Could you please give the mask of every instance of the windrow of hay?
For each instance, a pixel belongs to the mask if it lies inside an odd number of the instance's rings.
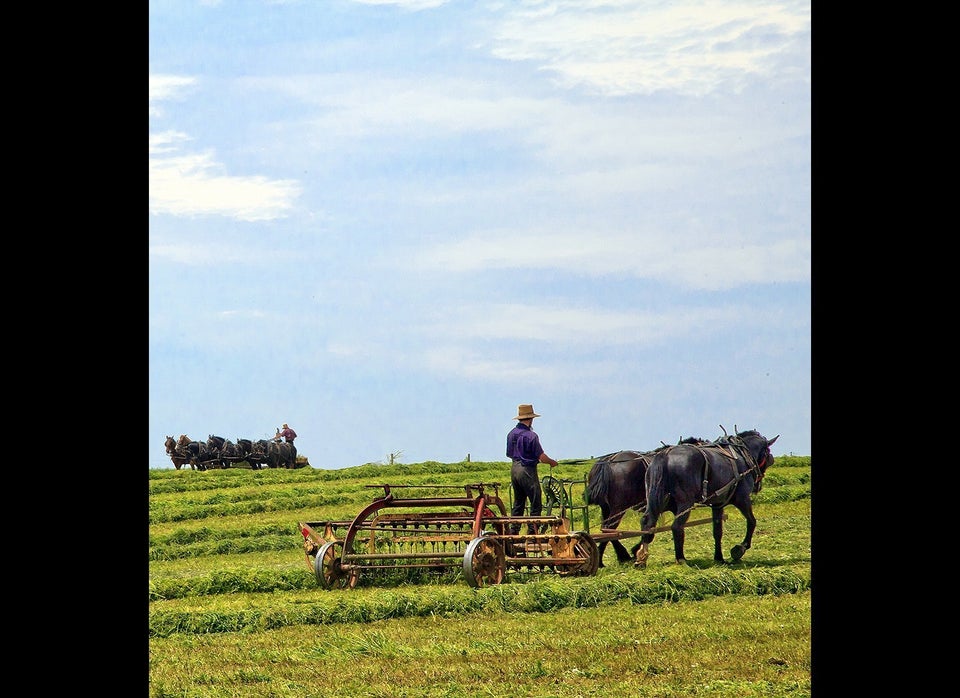
[[[374,594],[362,594],[345,591],[314,594],[308,602],[272,594],[240,609],[220,608],[214,599],[199,610],[169,610],[157,608],[150,611],[149,630],[151,636],[165,637],[175,633],[259,632],[267,629],[304,624],[351,623],[419,616],[445,616],[487,612],[550,612],[558,609],[591,607],[627,601],[637,605],[696,600],[723,595],[755,595],[796,593],[811,588],[809,569],[784,567],[744,569],[720,568],[698,570],[678,566],[647,574],[624,573],[588,578],[552,578],[524,584],[506,584],[475,590],[465,586],[433,586],[383,589]],[[208,580],[210,587],[193,589],[199,593],[220,594],[293,590],[300,588],[302,576],[250,572],[247,576],[231,574],[216,575]],[[178,593],[173,583],[166,585],[166,593]]]

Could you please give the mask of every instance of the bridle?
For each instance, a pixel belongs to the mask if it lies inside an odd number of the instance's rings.
[[[761,460],[757,462],[749,451],[749,449],[745,449],[749,458],[754,464],[746,473],[752,470],[756,472],[756,478],[753,489],[753,493],[760,493],[762,486],[762,481],[765,476],[765,472],[768,466],[767,460],[770,455],[769,445],[766,445]]]

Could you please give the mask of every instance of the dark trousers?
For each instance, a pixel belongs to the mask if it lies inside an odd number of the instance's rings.
[[[536,466],[524,466],[521,461],[514,460],[511,469],[511,478],[513,497],[513,503],[511,511],[511,516],[523,516],[526,504],[529,499],[530,506],[529,516],[539,516],[542,512],[542,494]],[[520,525],[511,525],[511,532],[515,534],[519,533]],[[530,533],[535,533],[533,525],[528,527]]]

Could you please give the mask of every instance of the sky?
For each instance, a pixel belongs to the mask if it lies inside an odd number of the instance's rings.
[[[772,455],[811,455],[811,2],[604,0],[149,0],[148,468],[173,468],[162,444],[167,436],[268,439],[285,422],[298,432],[297,447],[314,468],[335,469],[371,463],[506,461],[505,442],[522,402],[542,415],[532,423],[547,454],[559,460],[586,458],[752,429],[777,440]]]

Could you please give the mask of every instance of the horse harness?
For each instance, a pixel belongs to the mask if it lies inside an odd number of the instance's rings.
[[[704,456],[704,467],[702,485],[701,504],[706,503],[707,499],[714,497],[723,498],[722,506],[726,506],[732,498],[734,490],[740,481],[752,473],[757,473],[753,491],[758,492],[765,473],[762,469],[762,465],[766,462],[766,455],[759,464],[744,443],[740,442],[727,441],[720,443],[709,444],[705,447],[721,454],[732,461],[734,472],[734,478],[712,494],[708,494],[708,480],[710,469],[710,461],[704,448],[700,445],[693,445]],[[736,472],[736,464],[737,455],[732,451],[734,447],[740,450],[749,467],[741,473]],[[716,506],[716,503],[710,506]]]

